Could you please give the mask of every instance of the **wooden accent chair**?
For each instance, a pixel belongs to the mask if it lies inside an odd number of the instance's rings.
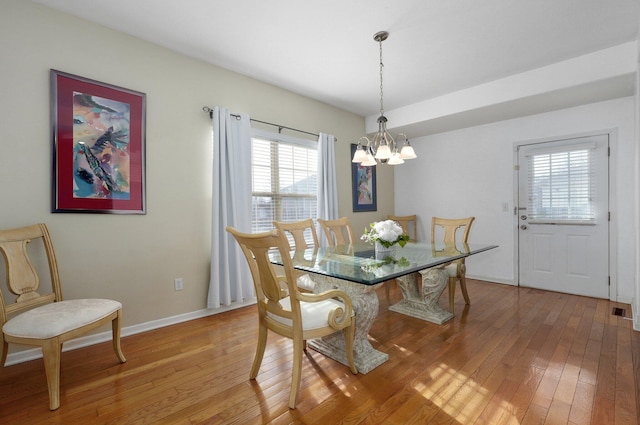
[[[5,258],[7,291],[17,297],[7,301],[0,290],[0,325],[2,329],[0,336],[0,361],[4,365],[6,361],[9,343],[40,346],[42,350],[49,393],[49,409],[54,410],[60,406],[60,363],[62,344],[67,341],[78,337],[106,323],[112,322],[113,348],[120,362],[124,363],[126,360],[121,350],[120,340],[122,313],[122,304],[117,301],[102,299],[89,299],[63,300],[59,270],[50,233],[44,223],[8,230],[0,230],[0,250]],[[35,248],[44,248],[47,260],[52,289],[51,293],[42,295],[38,292],[40,281],[37,271],[37,262],[34,262],[27,247],[30,243]],[[33,258],[37,258],[37,252],[32,252]]]
[[[396,221],[402,228],[405,234],[409,234],[410,241],[414,242],[417,241],[417,215],[400,216],[392,215],[387,215],[388,219]]]
[[[317,220],[324,232],[330,247],[339,245],[352,244],[355,242],[355,238],[353,230],[347,217],[343,217],[335,220],[329,220],[319,219]]]
[[[307,219],[295,222],[282,222],[274,221],[273,224],[282,233],[290,236],[294,243],[292,248],[291,242],[287,236],[287,242],[290,250],[293,249],[297,251],[301,251],[311,247],[319,247],[317,234],[315,229],[315,225],[312,219]],[[296,270],[297,280],[296,280],[298,288],[307,292],[313,292],[315,283],[308,273]],[[308,243],[305,236],[310,235],[313,241],[312,246]]]
[[[431,230],[431,243],[436,242],[436,229],[439,227],[445,231],[441,241],[448,245],[455,245],[458,229],[462,228],[462,233],[460,242],[467,243],[470,229],[475,217],[471,217],[459,219],[449,219],[436,217],[432,217]],[[467,292],[466,283],[466,273],[465,258],[455,261],[444,268],[448,272],[449,302],[450,311],[453,313],[454,309],[455,289],[456,281],[459,281],[463,296],[467,305],[470,305],[470,300]]]
[[[258,340],[255,357],[250,373],[250,379],[255,379],[259,371],[264,354],[269,330],[293,340],[293,368],[289,407],[295,409],[301,378],[302,354],[306,347],[306,340],[319,337],[344,331],[346,355],[351,371],[356,374],[353,352],[355,325],[355,319],[351,300],[347,294],[340,290],[329,290],[319,294],[309,294],[300,292],[295,283],[295,274],[289,254],[289,247],[285,236],[277,230],[255,234],[241,233],[230,227],[225,229],[233,235],[241,247],[249,265],[254,282],[257,299],[259,326]],[[277,276],[268,256],[268,251],[273,248],[278,249],[283,261],[285,276]],[[282,288],[280,282],[286,282],[288,291]]]

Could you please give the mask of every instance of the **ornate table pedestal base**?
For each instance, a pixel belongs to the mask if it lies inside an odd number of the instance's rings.
[[[378,313],[379,303],[375,288],[381,285],[368,285],[360,284],[327,276],[313,275],[315,283],[314,292],[319,293],[329,289],[339,289],[345,291],[351,298],[356,319],[354,346],[354,362],[359,373],[365,374],[388,360],[389,355],[373,348],[368,339],[368,333]],[[324,337],[308,341],[307,345],[319,352],[337,361],[348,366],[346,357],[344,333],[340,332]]]
[[[396,304],[389,307],[390,310],[434,323],[441,324],[453,318],[453,313],[442,309],[438,304],[438,300],[448,281],[448,276],[444,269],[440,268],[431,268],[419,272],[422,276],[422,288],[418,287],[416,273],[396,278],[403,295],[403,300]]]

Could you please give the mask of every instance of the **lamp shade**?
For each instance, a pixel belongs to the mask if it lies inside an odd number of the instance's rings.
[[[402,148],[400,153],[400,157],[403,159],[413,159],[417,157],[413,148],[410,144],[406,143]]]
[[[392,155],[391,149],[390,149],[388,145],[384,144],[385,145],[380,145],[377,150],[375,156],[376,159],[384,160],[385,159],[390,159]]]
[[[390,165],[399,165],[404,163],[405,162],[402,158],[400,154],[396,152],[396,153],[393,154],[388,163]]]
[[[366,166],[373,166],[377,165],[377,163],[374,157],[371,153],[368,153],[367,155],[367,159],[361,163],[361,165]]]
[[[357,163],[361,163],[367,159],[367,155],[364,149],[360,146],[359,145],[355,152],[353,157],[352,162]]]

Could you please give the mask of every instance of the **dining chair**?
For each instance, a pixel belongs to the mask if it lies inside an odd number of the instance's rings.
[[[311,218],[294,222],[285,222],[273,221],[274,226],[287,237],[287,242],[290,250],[302,251],[312,247],[317,248],[319,244],[314,222]],[[297,280],[296,278],[297,286],[301,289],[308,292],[313,292],[315,283],[309,274],[296,269]],[[313,240],[311,244],[307,241],[310,239]],[[290,245],[293,241],[293,246]]]
[[[289,222],[273,221],[274,226],[280,231],[284,233],[287,238],[287,242],[290,249],[303,250],[312,247],[318,247],[318,239],[313,220],[309,218],[301,221]],[[309,238],[313,241],[311,244],[308,242]],[[291,246],[291,241],[293,241],[293,246]]]
[[[63,300],[62,288],[58,265],[51,236],[45,224],[36,224],[30,226],[7,230],[0,230],[0,250],[5,260],[5,282],[8,291],[3,294],[0,290],[0,325],[2,329],[0,336],[0,361],[4,366],[8,352],[8,343],[39,346],[42,350],[49,395],[49,409],[55,411],[60,405],[60,364],[62,344],[67,341],[78,337],[106,323],[112,322],[113,348],[120,362],[127,362],[121,350],[120,339],[122,315],[122,304],[118,301],[103,299],[85,299]],[[48,268],[48,273],[51,284],[51,293],[39,294],[40,280],[37,270]],[[43,267],[46,254],[47,267]]]
[[[239,244],[249,265],[254,283],[257,299],[259,331],[256,352],[250,374],[250,379],[256,379],[262,362],[266,346],[268,330],[293,340],[293,366],[289,408],[295,409],[301,380],[302,354],[306,347],[306,341],[339,332],[344,332],[346,356],[351,372],[357,373],[353,352],[355,325],[355,318],[351,299],[344,291],[333,289],[317,294],[308,294],[299,291],[295,283],[295,275],[292,261],[289,255],[289,247],[286,237],[278,230],[254,234],[241,233],[231,227],[226,227],[227,231],[232,234]],[[285,276],[278,276],[269,257],[269,250],[276,248],[281,256]],[[280,282],[286,283],[288,291],[282,288]]]
[[[329,246],[333,246],[350,244],[354,244],[355,238],[353,230],[347,217],[342,217],[334,220],[329,220],[319,219],[317,220],[324,232],[328,242]]]
[[[440,242],[444,242],[445,245],[454,245],[458,242],[467,243],[471,226],[476,217],[472,217],[457,219],[451,219],[436,217],[432,217],[431,230],[431,242],[436,243],[436,231],[443,238],[438,238]],[[444,267],[448,275],[449,299],[449,304],[450,310],[453,314],[454,309],[455,289],[456,281],[459,281],[462,293],[466,304],[470,306],[470,301],[467,290],[466,283],[466,271],[465,258],[455,261]]]
[[[391,220],[396,221],[402,228],[405,234],[409,235],[410,241],[415,242],[417,241],[417,215],[398,216],[394,215],[388,215],[387,218]]]

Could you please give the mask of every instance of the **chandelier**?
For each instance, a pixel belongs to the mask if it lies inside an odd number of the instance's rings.
[[[381,31],[374,34],[374,40],[379,43],[380,61],[379,60],[380,72],[380,115],[377,120],[378,124],[378,131],[371,140],[365,136],[361,137],[358,141],[357,147],[353,157],[352,162],[359,163],[363,166],[374,166],[379,163],[393,165],[403,164],[405,159],[412,159],[417,157],[414,150],[405,134],[401,133],[394,139],[388,131],[386,127],[387,123],[387,119],[384,115],[383,96],[383,71],[382,48],[382,42],[388,38],[389,33],[385,31]],[[400,148],[400,143],[402,139],[404,140]]]

